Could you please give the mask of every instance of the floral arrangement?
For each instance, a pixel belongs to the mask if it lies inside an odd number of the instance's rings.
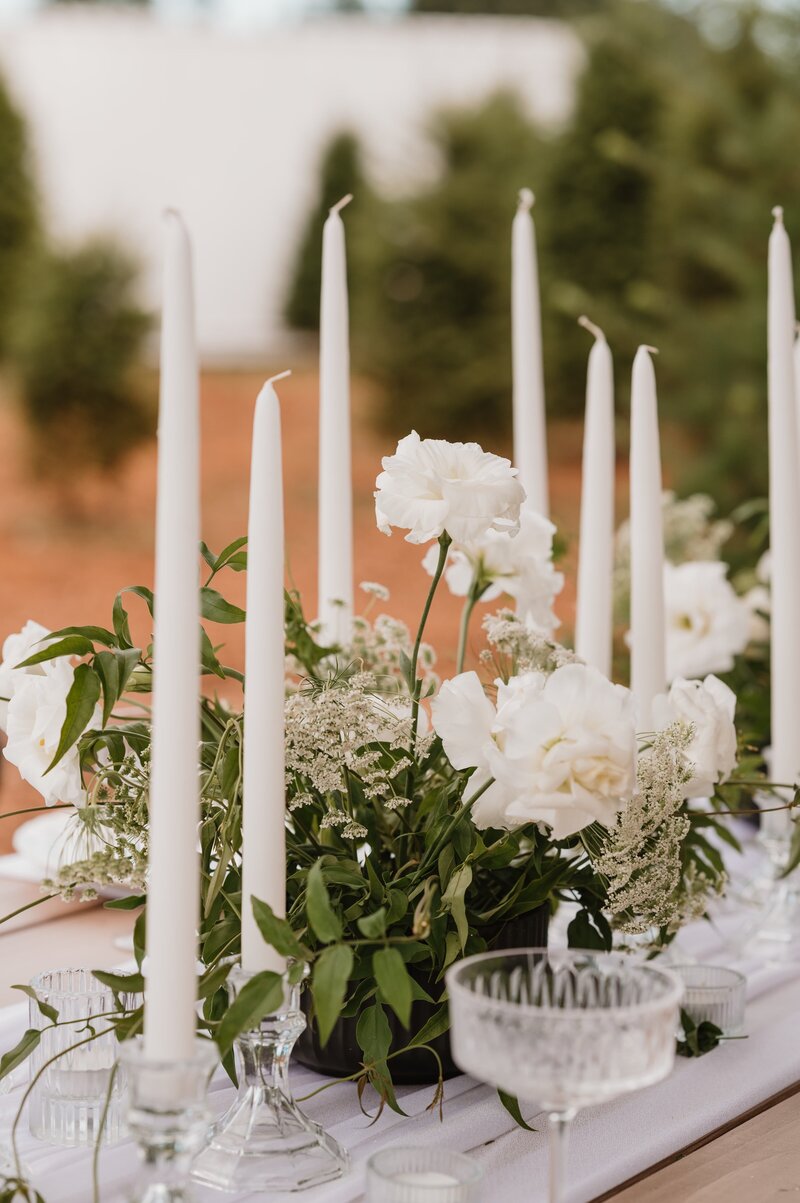
[[[264,937],[281,954],[310,969],[309,1003],[321,1045],[343,1017],[355,1019],[362,1062],[353,1073],[396,1108],[391,1063],[402,1047],[429,1047],[448,1027],[442,973],[456,958],[493,946],[507,924],[566,902],[574,905],[568,940],[576,946],[610,949],[617,932],[663,946],[725,886],[724,866],[709,833],[721,823],[707,805],[692,805],[729,782],[737,757],[733,693],[721,680],[677,678],[656,707],[656,731],[637,732],[634,697],[554,641],[553,601],[563,582],[552,561],[553,526],[529,508],[511,463],[474,445],[421,439],[412,432],[383,463],[375,494],[377,524],[387,535],[399,528],[411,544],[431,544],[423,562],[432,579],[417,631],[373,608],[389,597],[379,584],[367,583],[368,613],[354,620],[348,646],[329,646],[303,612],[299,595],[286,594],[286,772],[288,891],[286,920],[255,899],[254,912]],[[82,855],[62,865],[46,887],[50,893],[88,898],[104,885],[125,885],[132,896],[107,905],[142,908],[133,940],[141,972],[146,889],[151,647],[135,647],[125,601],[133,595],[153,611],[152,593],[137,587],[116,596],[110,627],[72,626],[52,633],[33,623],[5,641],[0,679],[7,758],[48,804],[70,805],[82,834]],[[228,1065],[233,1039],[253,1018],[259,1002],[229,1007],[224,985],[242,926],[241,817],[242,710],[211,695],[199,700],[201,719],[201,1024],[218,1042]],[[456,675],[440,684],[434,650],[423,642],[428,614],[441,581],[464,599]],[[237,539],[219,554],[200,548],[209,572],[201,593],[203,617],[226,623],[242,622],[245,614],[219,593],[219,576],[246,568],[245,540]],[[517,604],[484,616],[485,646],[475,667],[465,668],[467,638],[476,605],[506,594]],[[241,673],[223,665],[204,630],[199,651],[206,676],[242,683]],[[430,1018],[415,1030],[411,1007],[422,1000]],[[405,1034],[399,1045],[389,1024],[392,1015]],[[136,1016],[126,1018],[126,1032],[138,1029]]]

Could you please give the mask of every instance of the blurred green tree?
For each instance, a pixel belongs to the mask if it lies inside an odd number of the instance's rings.
[[[28,275],[13,338],[13,360],[20,381],[22,406],[32,434],[35,465],[44,474],[63,481],[80,475],[80,465],[89,464],[105,469],[113,467],[136,443],[152,431],[152,418],[136,376],[149,319],[136,303],[134,292],[137,271],[127,256],[112,244],[97,241],[70,252],[41,251]]]
[[[330,207],[350,192],[355,202],[346,211],[349,283],[354,303],[364,294],[364,278],[365,256],[369,256],[372,239],[369,220],[374,198],[363,168],[361,147],[355,135],[347,130],[335,135],[323,152],[319,171],[320,175],[318,198],[307,221],[300,241],[285,308],[285,318],[292,328],[308,331],[317,331],[319,327],[322,229]]]
[[[9,327],[24,274],[26,261],[37,236],[38,228],[37,201],[29,158],[29,151],[24,121],[12,102],[4,84],[0,79],[0,359],[6,353]]]

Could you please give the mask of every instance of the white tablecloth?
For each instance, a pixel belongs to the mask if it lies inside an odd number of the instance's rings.
[[[800,1079],[800,1042],[796,1035],[800,1009],[800,963],[765,965],[754,959],[737,959],[712,925],[701,922],[680,935],[681,954],[688,958],[738,965],[748,975],[747,1039],[727,1042],[708,1056],[695,1060],[678,1059],[673,1075],[664,1083],[578,1115],[571,1140],[568,1203],[587,1203]],[[360,1114],[353,1084],[337,1084],[310,1100],[305,1109],[350,1150],[353,1167],[347,1178],[300,1195],[310,1203],[354,1203],[362,1199],[365,1158],[386,1144],[434,1144],[471,1153],[485,1166],[484,1203],[542,1203],[546,1199],[547,1165],[545,1119],[530,1107],[524,1113],[539,1130],[534,1135],[517,1129],[492,1090],[462,1076],[447,1083],[443,1122],[427,1110],[431,1088],[403,1088],[397,1093],[410,1118],[401,1118],[387,1109],[375,1124]],[[88,1203],[91,1197],[90,1154],[34,1142],[22,1120],[20,1151],[47,1203]],[[126,1144],[102,1151],[101,1165],[102,1203],[121,1203],[135,1171],[135,1152]],[[27,1024],[25,1005],[0,1011],[0,1051],[9,1048]],[[0,1133],[5,1144],[20,1090],[0,1098]],[[292,1080],[298,1099],[322,1081],[312,1073],[296,1066]],[[218,1081],[213,1102],[221,1111],[233,1094],[229,1083]],[[235,1198],[198,1188],[201,1203]],[[266,1194],[235,1196],[236,1202],[267,1198]],[[285,1203],[298,1196],[269,1195],[277,1203]]]

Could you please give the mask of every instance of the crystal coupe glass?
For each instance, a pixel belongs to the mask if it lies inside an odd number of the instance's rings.
[[[621,954],[531,949],[478,955],[462,960],[447,972],[453,1058],[465,1072],[521,1099],[540,1104],[550,1120],[550,1203],[560,1203],[564,1196],[567,1136],[570,1124],[578,1110],[645,1087],[666,1077],[673,1066],[682,983],[675,973]]]

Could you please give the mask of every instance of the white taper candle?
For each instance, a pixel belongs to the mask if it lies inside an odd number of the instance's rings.
[[[768,326],[769,476],[771,588],[771,776],[777,782],[790,784],[800,779],[800,474],[794,369],[795,310],[791,248],[781,209],[776,207],[769,243]],[[790,830],[791,817],[787,811],[773,811],[765,816],[765,830],[775,836]]]
[[[512,227],[512,355],[513,377],[513,444],[514,462],[531,506],[545,517],[549,515],[548,469],[540,302],[535,231],[531,210],[535,197],[528,188],[519,192],[519,203]]]
[[[595,336],[588,360],[582,470],[579,555],[577,586],[576,651],[581,658],[610,677],[611,671],[613,626],[612,584],[614,551],[615,444],[613,364],[612,356],[603,332],[584,317],[579,322]]]
[[[265,943],[253,916],[251,897],[267,902],[278,916],[285,917],[286,877],[285,829],[284,682],[284,535],[281,424],[279,402],[272,384],[289,375],[288,371],[265,382],[256,403],[252,441],[248,541],[243,780],[243,847],[242,966],[245,971],[282,970],[286,967],[276,952]]]
[[[323,230],[320,342],[319,493],[318,609],[323,639],[339,643],[348,642],[353,608],[353,544],[348,297],[346,267],[345,233],[340,211],[352,198],[347,196],[331,209]]]
[[[194,325],[191,249],[187,231],[179,215],[171,210],[165,217],[165,255],[158,440],[152,741],[150,783],[146,993],[144,1035],[146,1056],[153,1060],[177,1061],[192,1056],[195,1028],[197,937],[200,889],[198,849],[199,797],[199,522],[199,387]]]
[[[632,376],[630,470],[630,527],[631,685],[637,705],[639,731],[652,730],[652,705],[654,698],[666,689],[665,645],[664,568],[661,459],[655,374],[649,347],[640,346],[634,360]]]

